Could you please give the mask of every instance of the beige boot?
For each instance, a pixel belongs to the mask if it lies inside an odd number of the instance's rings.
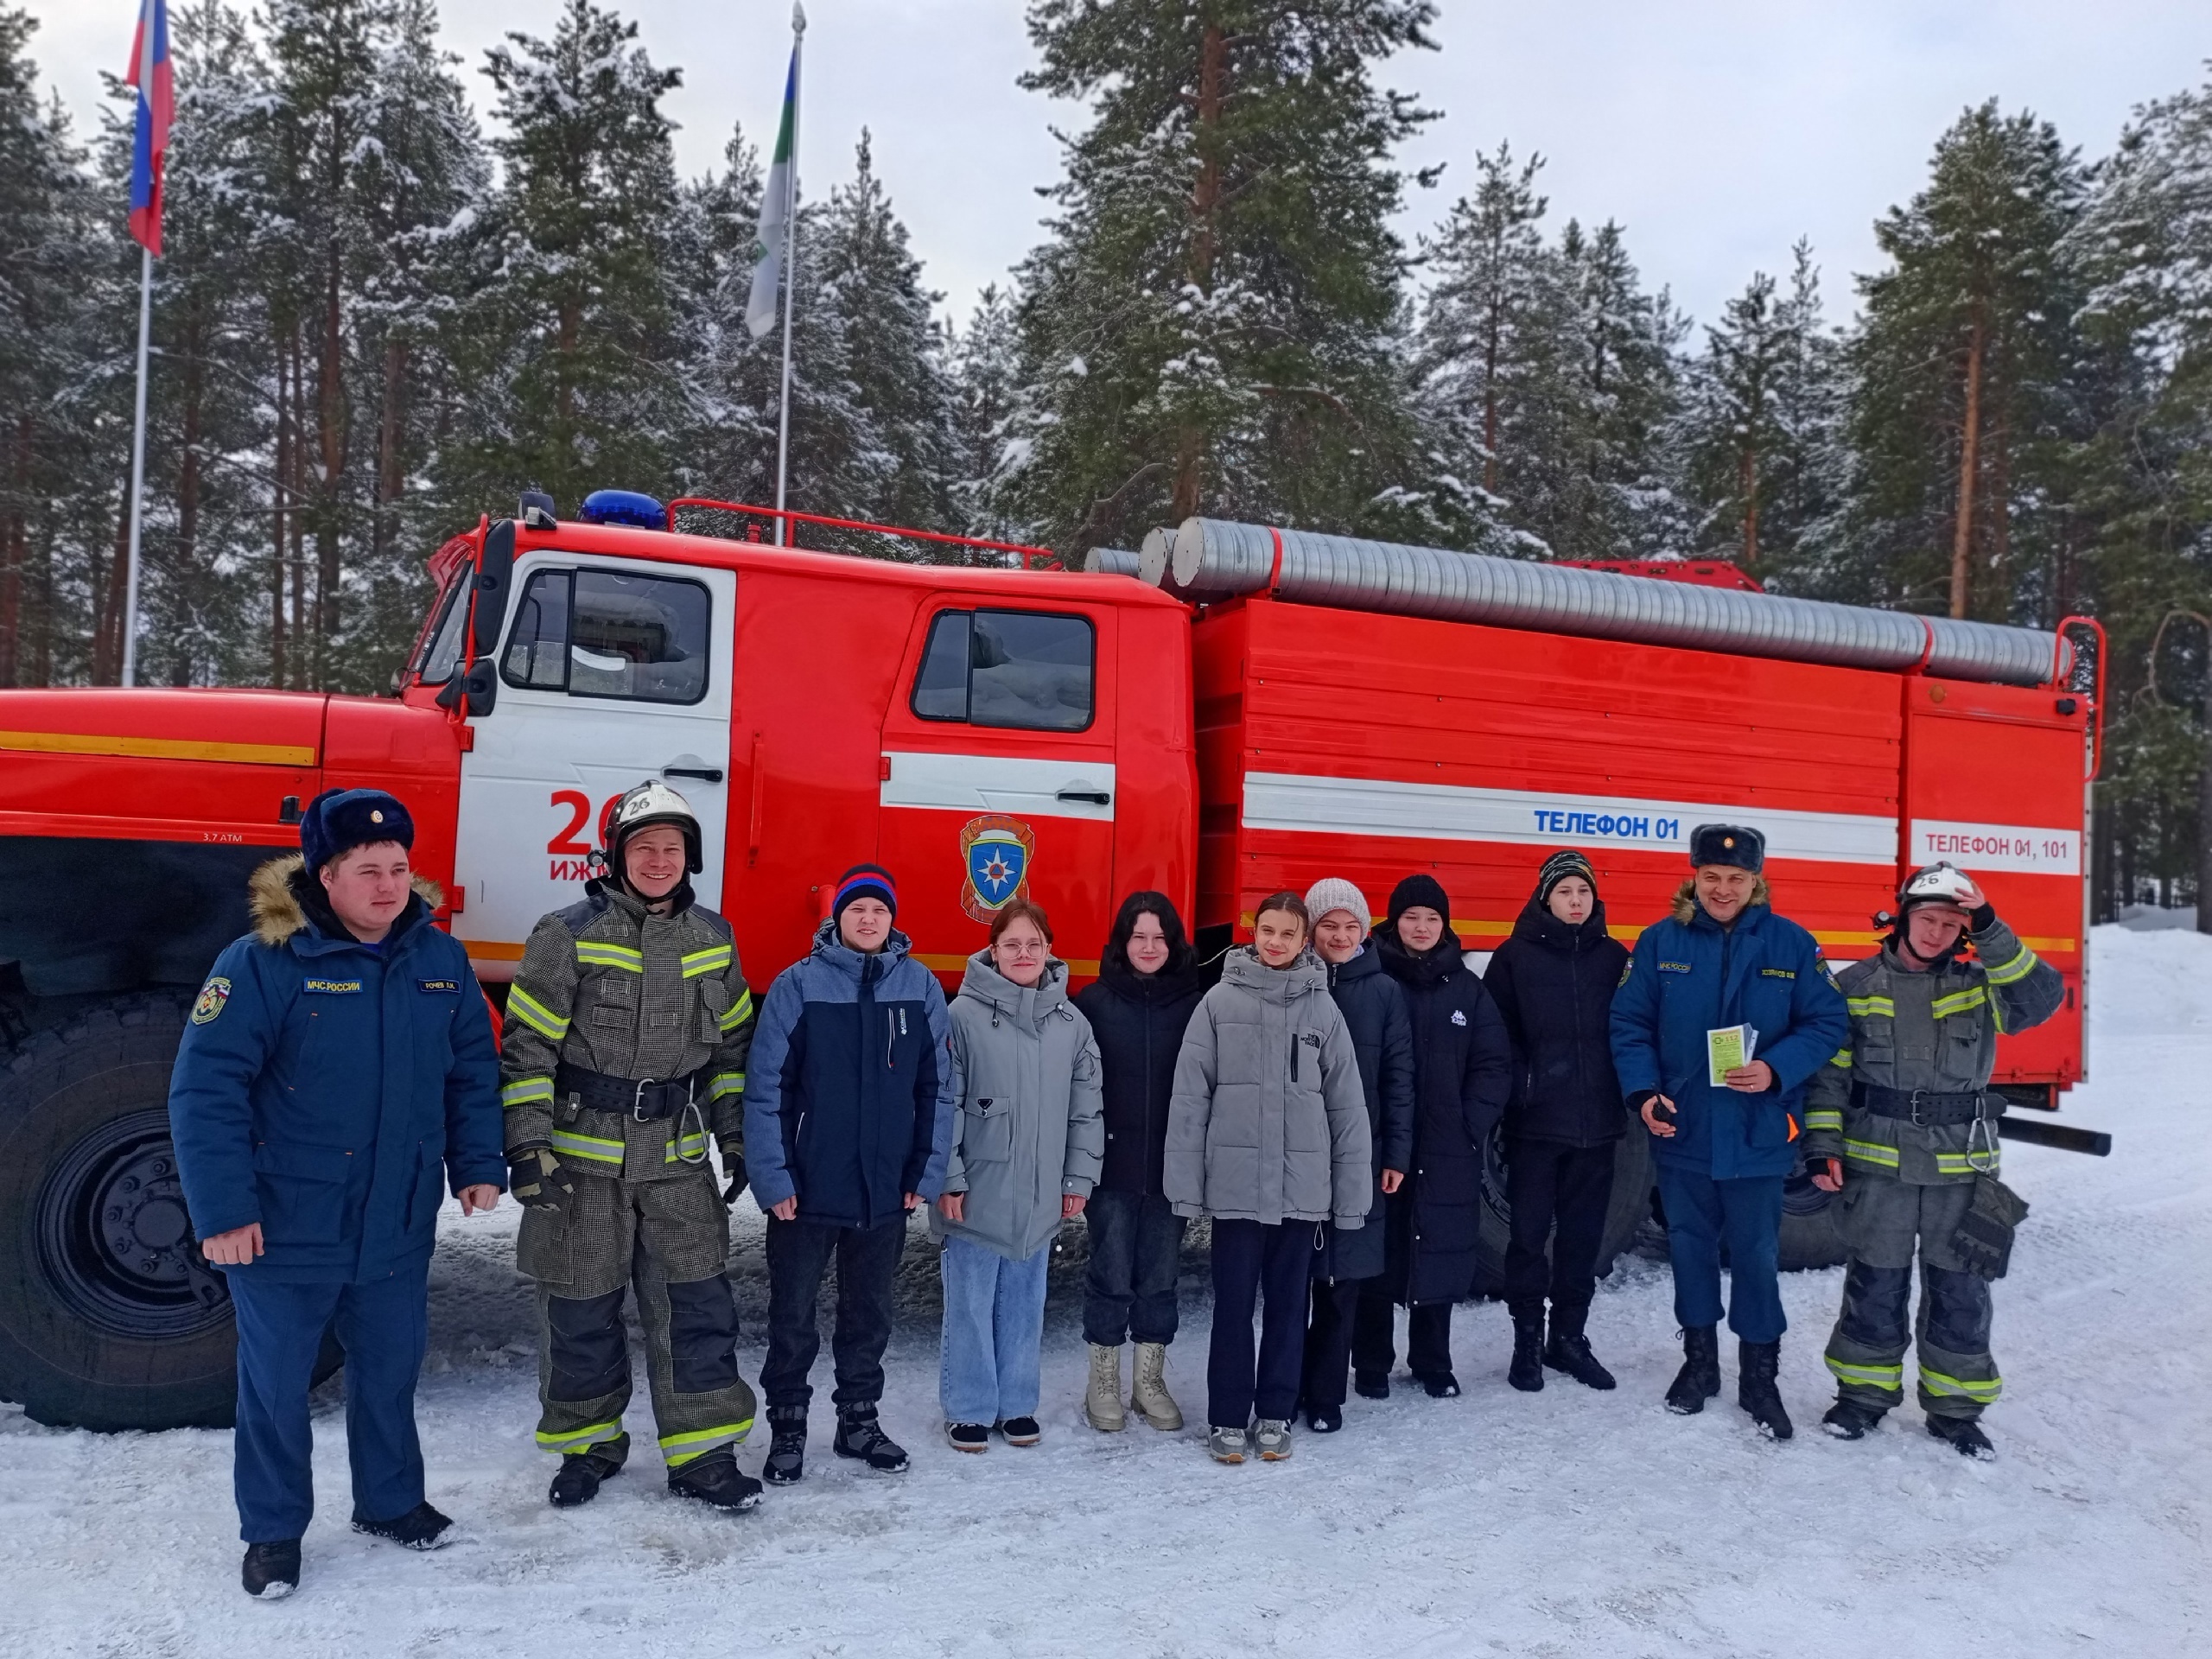
[[[1126,1417],[1120,1394],[1121,1347],[1093,1344],[1090,1344],[1090,1367],[1084,1408],[1087,1419],[1095,1428],[1105,1432],[1120,1432],[1126,1427]]]
[[[1162,1344],[1138,1343],[1131,1403],[1154,1428],[1163,1431],[1179,1431],[1185,1426],[1182,1414],[1166,1386],[1163,1374],[1166,1347]]]

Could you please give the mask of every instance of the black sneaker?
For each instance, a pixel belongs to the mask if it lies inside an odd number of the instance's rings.
[[[549,1488],[549,1501],[553,1507],[564,1509],[581,1506],[594,1498],[601,1484],[620,1471],[621,1463],[591,1452],[564,1455]]]
[[[761,1473],[766,1484],[782,1485],[795,1484],[802,1478],[807,1436],[807,1413],[804,1407],[780,1407],[769,1409],[768,1416],[772,1433],[771,1447]]]
[[[760,1481],[745,1474],[737,1465],[733,1452],[721,1446],[668,1471],[667,1483],[671,1493],[722,1510],[741,1511],[754,1508],[761,1500],[763,1488]]]
[[[246,1593],[259,1599],[276,1600],[287,1597],[297,1588],[301,1567],[300,1540],[293,1540],[248,1544],[241,1567],[241,1584]]]
[[[1309,1427],[1316,1433],[1332,1433],[1340,1431],[1343,1426],[1342,1412],[1340,1407],[1316,1405],[1309,1408],[1306,1414]]]
[[[1947,1442],[1961,1454],[1978,1461],[1993,1461],[1996,1456],[1993,1446],[1975,1419],[1930,1417],[1927,1421],[1928,1432],[1932,1436]]]
[[[1388,1399],[1391,1391],[1389,1372],[1355,1372],[1354,1383],[1355,1391],[1362,1397],[1377,1400]]]
[[[947,1440],[953,1448],[961,1452],[979,1453],[988,1450],[990,1431],[989,1427],[980,1423],[947,1423],[945,1431]]]
[[[355,1512],[352,1521],[353,1530],[392,1541],[417,1551],[429,1551],[442,1548],[452,1540],[447,1535],[453,1522],[448,1518],[425,1501],[399,1517],[384,1521],[372,1521]]]
[[[881,1431],[874,1406],[840,1410],[837,1431],[833,1440],[833,1451],[836,1456],[863,1461],[872,1471],[888,1473],[905,1471],[910,1464],[906,1452]]]
[[[1448,1371],[1415,1375],[1415,1380],[1420,1382],[1430,1397],[1440,1399],[1457,1397],[1461,1390],[1454,1375]]]
[[[1002,1421],[998,1426],[999,1431],[1009,1446],[1024,1447],[1036,1446],[1041,1440],[1041,1427],[1034,1417],[1027,1415]]]
[[[1859,1440],[1876,1428],[1885,1414],[1883,1409],[1870,1407],[1849,1399],[1839,1398],[1822,1417],[1822,1427],[1832,1437],[1846,1440]]]

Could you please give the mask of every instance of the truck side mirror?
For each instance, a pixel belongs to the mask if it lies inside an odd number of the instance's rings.
[[[505,518],[493,524],[487,531],[475,581],[475,601],[471,625],[470,658],[486,658],[495,651],[503,621],[513,567],[516,532],[513,520]]]
[[[486,715],[494,709],[497,696],[498,677],[494,660],[486,655],[472,664],[461,683],[468,715],[474,718]]]

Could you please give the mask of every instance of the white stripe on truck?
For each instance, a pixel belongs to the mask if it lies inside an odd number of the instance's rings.
[[[880,785],[880,806],[1111,821],[1115,815],[1116,766],[1088,759],[1046,760],[988,754],[895,752],[886,754],[890,773]]]
[[[1529,844],[1606,846],[1684,853],[1691,830],[1705,823],[1732,823],[1757,828],[1765,835],[1769,857],[1892,866],[1897,856],[1898,822],[1887,817],[1640,798],[1249,772],[1244,777],[1243,823],[1247,828],[1312,833]]]

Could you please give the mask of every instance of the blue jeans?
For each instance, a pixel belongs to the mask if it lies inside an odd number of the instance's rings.
[[[1727,1312],[1729,1327],[1741,1340],[1757,1343],[1777,1342],[1787,1328],[1777,1283],[1778,1240],[1784,1183],[1783,1176],[1716,1179],[1707,1174],[1656,1160],[1657,1179],[1668,1228],[1677,1322],[1684,1327],[1717,1325],[1722,1315],[1720,1254],[1725,1242],[1732,1278]]]
[[[991,1424],[1033,1414],[1040,1398],[1040,1345],[1051,1244],[1022,1260],[1012,1260],[959,1236],[946,1237],[941,1259],[944,1304],[939,1400],[947,1422]]]
[[[238,1330],[238,1398],[234,1445],[234,1485],[244,1542],[296,1541],[305,1533],[313,1510],[308,1391],[324,1330],[331,1326],[346,1353],[346,1433],[355,1518],[382,1522],[403,1516],[424,1500],[423,1465],[413,1413],[414,1392],[426,1347],[428,1256],[421,1263],[368,1283],[269,1281],[249,1269],[227,1274]]]
[[[1128,1340],[1165,1344],[1173,1341],[1179,1324],[1177,1290],[1180,1249],[1186,1225],[1163,1195],[1098,1190],[1093,1192],[1084,1211],[1090,1249],[1084,1318],[1085,1341],[1116,1349]]]

